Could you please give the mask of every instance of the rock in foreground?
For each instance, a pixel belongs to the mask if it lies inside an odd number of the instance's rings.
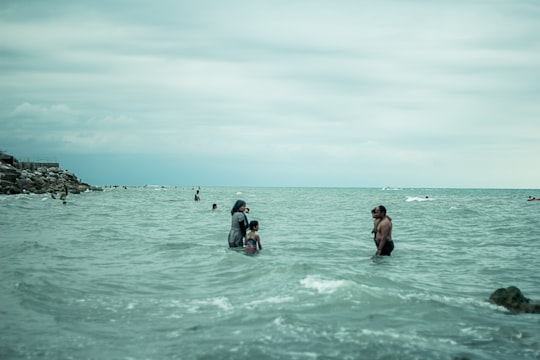
[[[527,298],[523,295],[519,288],[511,286],[507,288],[501,288],[494,291],[490,296],[489,300],[491,302],[504,307],[511,311],[516,313],[520,312],[531,313],[540,313],[540,303],[532,302]]]

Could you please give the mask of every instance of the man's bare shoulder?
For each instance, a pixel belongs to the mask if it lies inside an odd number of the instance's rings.
[[[391,223],[391,219],[389,217],[385,217],[385,218],[380,220],[379,225],[381,227],[388,227],[392,225]]]

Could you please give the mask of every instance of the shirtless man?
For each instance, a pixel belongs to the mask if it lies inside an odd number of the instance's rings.
[[[386,209],[382,204],[374,209],[373,216],[375,219],[375,242],[377,246],[377,251],[375,255],[380,256],[389,256],[394,248],[394,244],[392,240],[392,225],[391,218],[386,215]]]

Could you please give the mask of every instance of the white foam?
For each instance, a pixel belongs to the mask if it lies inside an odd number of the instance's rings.
[[[463,328],[459,331],[467,338],[470,339],[474,339],[475,342],[484,342],[488,343],[494,340],[494,334],[496,334],[499,329],[496,327],[476,326],[474,327],[469,327]],[[518,332],[516,335],[520,336],[521,334]]]
[[[421,201],[419,202],[425,201],[429,201],[433,200],[432,198],[420,197],[412,197],[408,196],[406,201],[408,202],[415,201]]]
[[[363,335],[370,336],[378,338],[387,338],[403,340],[408,343],[412,343],[417,344],[423,343],[428,344],[432,339],[416,334],[407,334],[397,330],[390,328],[382,331],[378,330],[362,329],[361,332]],[[442,338],[438,339],[435,339],[435,341],[452,345],[457,345],[457,342],[452,339],[446,338]]]
[[[249,304],[255,305],[263,303],[283,303],[290,302],[294,300],[294,298],[290,296],[286,296],[282,297],[280,296],[276,296],[274,297],[270,297],[265,299],[253,301]]]
[[[283,324],[284,322],[284,318],[280,316],[278,317],[273,320],[273,324],[279,326]]]
[[[452,306],[477,306],[491,308],[496,308],[497,306],[490,303],[486,301],[480,300],[476,298],[463,297],[453,296],[448,296],[431,293],[412,293],[408,294],[396,293],[399,298],[409,301],[420,301],[424,302],[429,301],[433,301],[445,304]]]
[[[334,292],[339,288],[344,286],[348,283],[344,280],[326,280],[322,279],[318,276],[308,276],[301,280],[300,284],[309,289],[313,289],[317,290],[321,294],[330,294]]]
[[[199,305],[212,305],[216,306],[221,309],[227,311],[232,309],[233,307],[229,301],[229,299],[225,297],[216,297],[218,298],[213,298],[202,300],[198,300],[194,302],[194,304]]]

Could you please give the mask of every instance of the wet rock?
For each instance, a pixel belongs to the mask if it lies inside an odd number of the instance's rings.
[[[500,288],[494,291],[490,296],[489,300],[493,303],[498,305],[503,306],[509,310],[516,313],[522,312],[529,313],[540,313],[540,302],[533,302],[529,299],[525,297],[522,293],[520,289],[514,286],[511,286],[506,288]]]
[[[0,154],[2,159],[9,159],[9,162],[4,162],[4,160],[0,160],[0,194],[10,194],[31,193],[42,194],[52,192],[60,192],[66,185],[70,193],[77,194],[89,190],[97,191],[101,189],[80,181],[74,174],[55,166],[50,167],[42,166],[31,167],[31,169],[21,169],[20,163],[12,156],[5,154]],[[35,163],[23,163],[26,164],[37,164]]]

